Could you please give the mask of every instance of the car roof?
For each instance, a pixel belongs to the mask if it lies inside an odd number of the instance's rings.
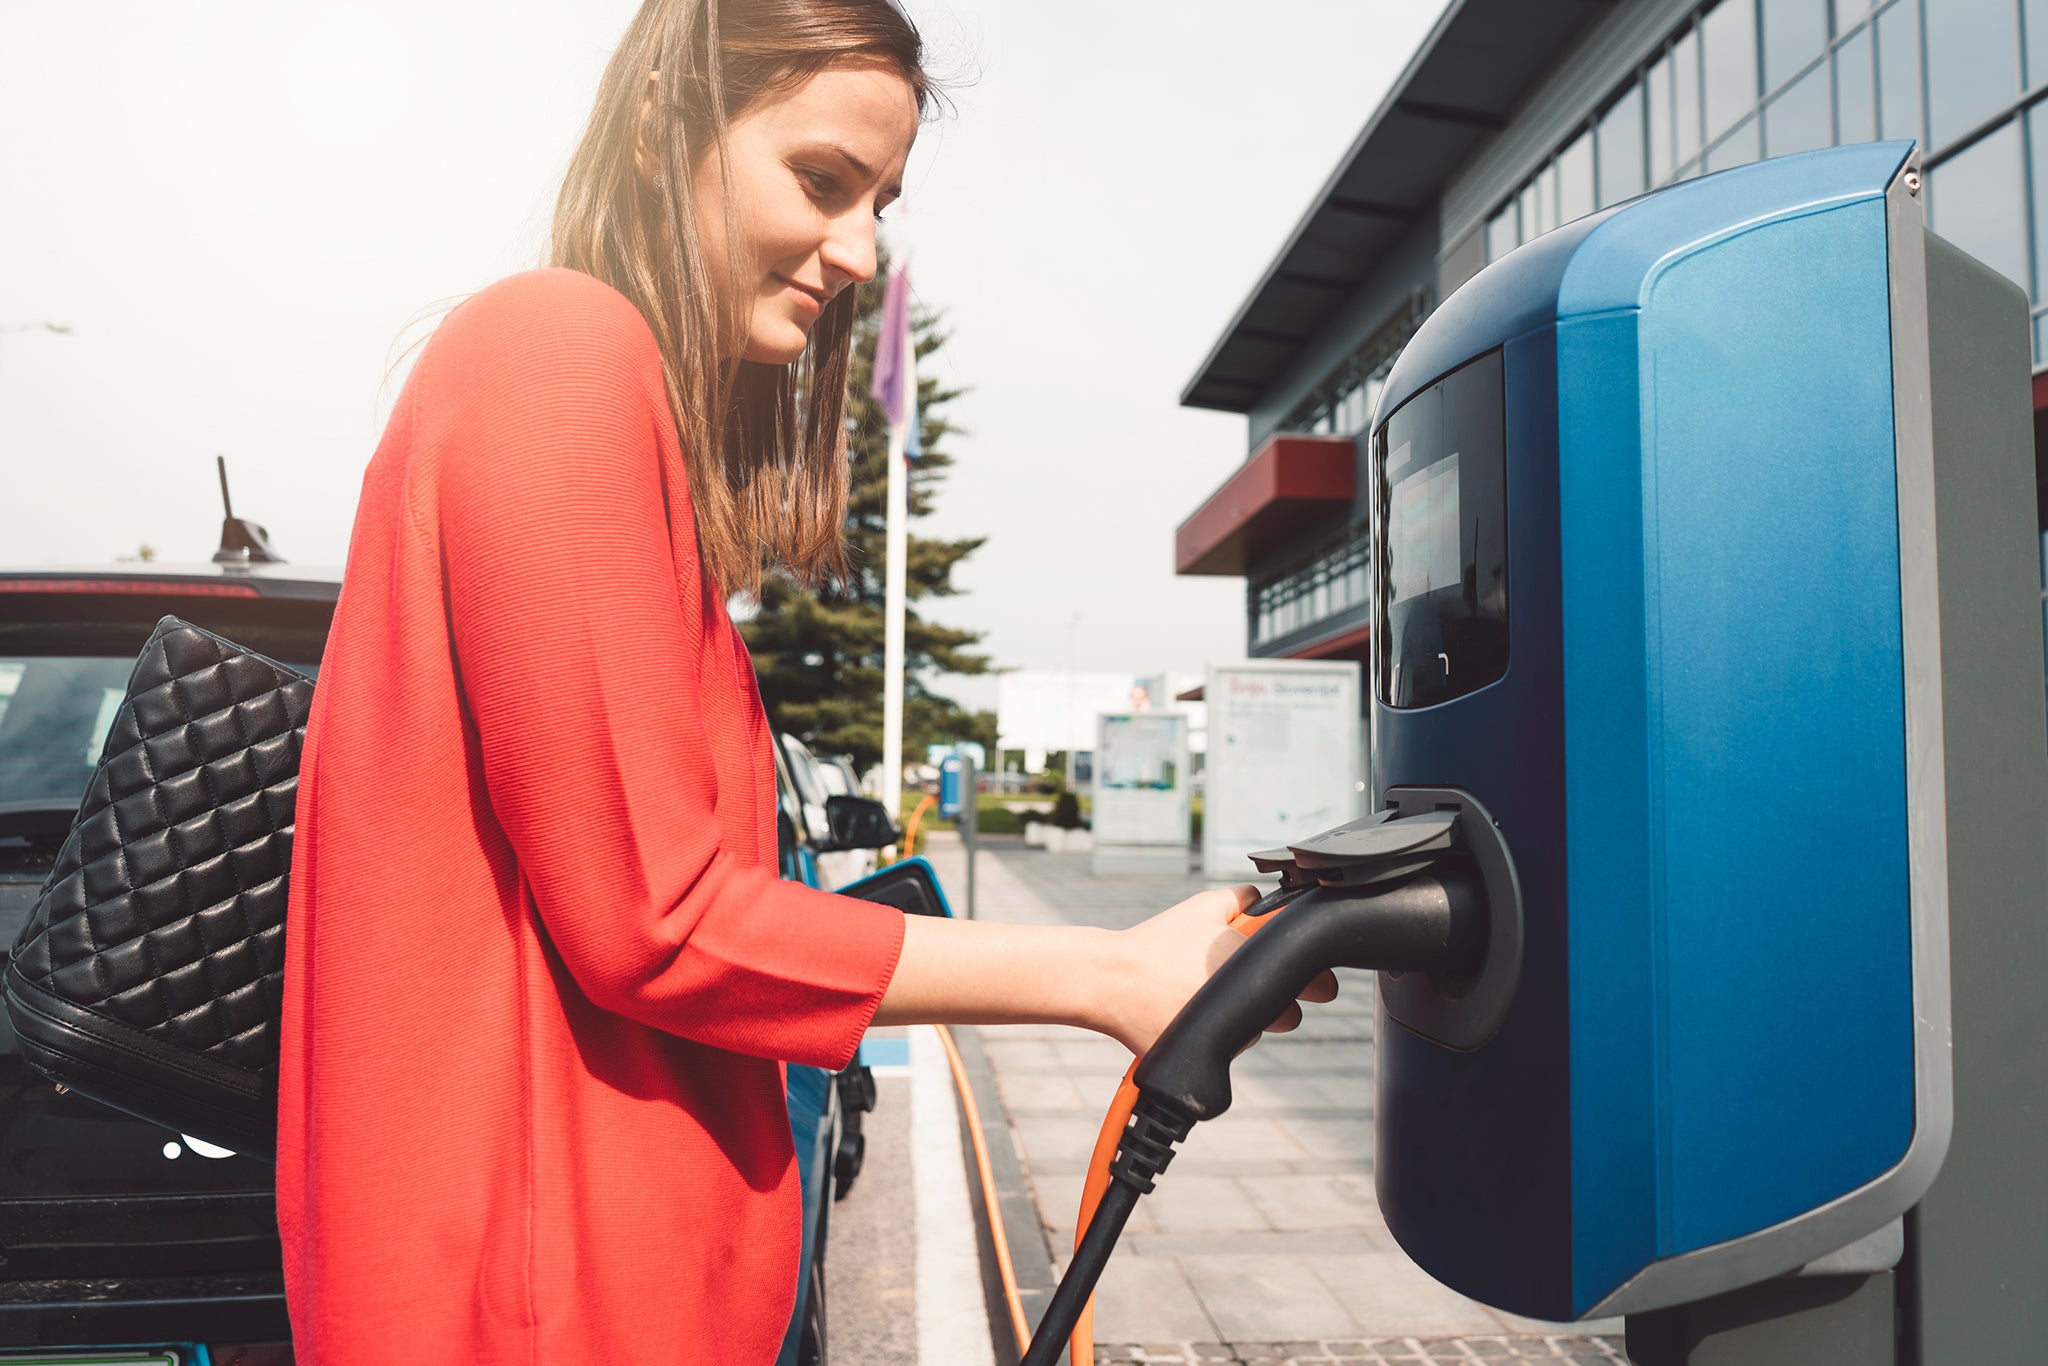
[[[245,585],[259,597],[309,599],[333,602],[338,596],[343,574],[340,568],[271,562],[195,563],[132,563],[74,565],[0,566],[0,581],[27,586],[46,583],[52,591],[120,593],[126,588],[147,593],[175,592],[181,586]]]

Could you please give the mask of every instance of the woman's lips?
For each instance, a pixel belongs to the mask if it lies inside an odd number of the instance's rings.
[[[792,297],[799,308],[814,317],[821,314],[826,301],[823,294],[809,289],[784,276],[773,276]]]

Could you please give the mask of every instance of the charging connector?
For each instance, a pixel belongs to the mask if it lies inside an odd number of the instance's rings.
[[[1108,1181],[1020,1366],[1054,1366],[1140,1196],[1150,1191],[1195,1123],[1221,1115],[1231,1104],[1229,1064],[1324,971],[1337,966],[1425,974],[1444,983],[1478,979],[1489,957],[1489,877],[1458,836],[1463,813],[1436,811],[1407,816],[1391,811],[1256,858],[1262,870],[1283,874],[1282,904],[1197,992],[1132,1071],[1138,1094],[1109,1165]]]

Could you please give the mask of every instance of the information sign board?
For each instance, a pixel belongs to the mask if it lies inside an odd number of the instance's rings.
[[[1354,661],[1261,660],[1210,666],[1203,694],[1208,706],[1208,743],[1204,781],[1203,872],[1213,880],[1242,881],[1253,872],[1246,855],[1299,839],[1364,814],[1366,776],[1360,665]]]

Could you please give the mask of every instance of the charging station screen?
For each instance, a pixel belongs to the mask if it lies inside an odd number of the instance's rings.
[[[1409,709],[1451,700],[1498,680],[1506,671],[1508,648],[1504,427],[1501,355],[1493,351],[1414,395],[1390,416],[1376,437],[1380,543],[1379,692],[1384,705]]]

